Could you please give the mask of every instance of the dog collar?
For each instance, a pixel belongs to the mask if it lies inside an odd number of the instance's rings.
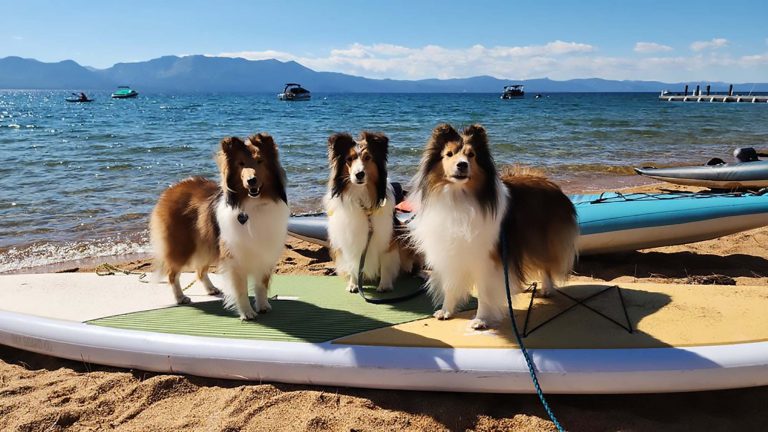
[[[383,209],[387,202],[388,201],[385,197],[380,206],[376,206],[369,208],[363,207],[363,209],[366,215],[370,217],[371,216],[379,212]]]

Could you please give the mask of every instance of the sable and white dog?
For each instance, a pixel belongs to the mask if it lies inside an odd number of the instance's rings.
[[[417,213],[409,227],[413,244],[425,257],[427,266],[432,269],[429,287],[434,300],[443,306],[433,315],[439,319],[449,319],[476,288],[478,302],[477,315],[470,323],[473,328],[480,329],[497,324],[507,313],[500,236],[503,232],[512,294],[520,292],[523,284],[531,276],[541,276],[544,296],[553,292],[555,281],[567,278],[577,254],[578,228],[574,206],[557,185],[540,176],[521,174],[498,175],[489,148],[486,132],[481,125],[468,126],[461,134],[448,124],[436,126],[426,147],[412,187],[412,197]]]
[[[278,150],[271,136],[264,132],[244,140],[234,137],[223,139],[217,160],[221,178],[219,183],[200,177],[194,177],[181,181],[164,191],[151,215],[150,224],[151,242],[162,273],[166,274],[178,304],[190,303],[190,299],[183,294],[178,277],[185,266],[193,267],[208,293],[213,295],[221,293],[211,282],[207,274],[209,267],[218,263],[228,281],[225,291],[225,305],[234,306],[243,320],[254,319],[258,313],[271,310],[267,295],[271,275],[283,249],[286,236],[289,213],[285,189],[285,174],[279,162]],[[249,275],[256,280],[256,297],[253,308],[249,302],[247,283]]]
[[[338,133],[330,136],[328,142],[328,156],[331,171],[328,186],[328,191],[324,198],[324,204],[328,217],[328,234],[332,256],[334,257],[337,273],[348,279],[347,290],[353,293],[358,291],[358,274],[361,257],[368,241],[369,227],[372,231],[363,266],[363,279],[370,280],[380,277],[377,292],[390,291],[401,267],[400,249],[394,230],[394,192],[387,179],[388,138],[382,133],[362,132],[359,141],[355,141],[348,133]]]

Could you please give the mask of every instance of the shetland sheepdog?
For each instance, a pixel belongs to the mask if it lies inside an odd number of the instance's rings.
[[[242,320],[255,319],[257,312],[267,312],[272,309],[266,296],[272,272],[283,249],[286,236],[289,213],[285,188],[285,174],[279,162],[277,148],[271,136],[265,133],[260,133],[245,140],[235,137],[223,139],[216,157],[220,175],[220,183],[200,177],[193,177],[175,184],[162,193],[150,219],[150,237],[160,272],[167,276],[178,304],[190,303],[190,299],[182,293],[179,276],[184,266],[192,267],[210,295],[221,294],[206,275],[210,266],[217,264],[227,280],[225,288],[225,305],[236,308]],[[253,306],[248,302],[248,276],[254,277],[256,298]]]
[[[486,132],[481,125],[472,125],[460,133],[448,124],[436,126],[424,151],[419,168],[412,185],[412,199],[417,215],[408,226],[413,244],[425,256],[426,264],[432,271],[429,282],[429,289],[436,304],[443,306],[433,314],[438,319],[449,319],[468,298],[475,288],[479,305],[476,316],[470,323],[472,328],[481,329],[497,324],[507,313],[502,256],[506,256],[511,293],[519,293],[529,277],[540,276],[544,296],[553,293],[555,281],[565,280],[572,268],[577,254],[578,228],[574,206],[558,186],[543,177],[524,173],[508,173],[499,177],[490,151]]]
[[[328,138],[328,154],[330,173],[327,193],[324,198],[324,204],[328,217],[328,235],[331,253],[334,258],[337,273],[347,279],[347,290],[353,293],[358,291],[358,273],[362,255],[368,243],[362,275],[365,280],[372,280],[379,277],[378,292],[391,291],[402,266],[409,272],[414,264],[408,253],[401,245],[395,231],[395,202],[394,191],[387,178],[388,138],[382,133],[362,132],[357,142],[347,133],[337,133]]]

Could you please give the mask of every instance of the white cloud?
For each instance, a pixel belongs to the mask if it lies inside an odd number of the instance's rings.
[[[718,54],[703,52],[670,57],[652,55],[671,51],[671,47],[651,42],[638,42],[634,50],[648,55],[637,56],[632,53],[622,56],[600,55],[598,48],[589,44],[556,40],[540,45],[487,47],[479,44],[460,48],[451,48],[435,45],[412,47],[384,43],[368,45],[357,43],[313,55],[296,55],[288,52],[271,50],[221,53],[216,56],[240,57],[252,60],[275,59],[283,61],[293,60],[314,70],[338,72],[371,78],[413,79],[436,78],[461,78],[482,75],[488,75],[504,79],[525,79],[547,77],[558,80],[592,77],[611,79],[627,79],[673,81],[707,80],[738,81],[760,80],[765,75],[761,71],[768,62],[768,53],[732,57],[727,52]],[[727,45],[726,39],[714,39],[706,45],[714,48]]]
[[[768,65],[768,53],[763,54],[743,56],[740,58],[738,63],[742,66],[755,66],[764,64]]]
[[[20,41],[24,39],[22,36],[15,35],[11,37],[13,38],[11,39],[15,40]]]
[[[453,78],[487,74],[504,78],[528,78],[549,72],[558,59],[567,56],[578,56],[596,51],[596,48],[588,44],[556,40],[543,45],[486,47],[482,45],[476,45],[466,48],[448,48],[436,45],[428,45],[414,48],[390,44],[379,44],[367,45],[356,43],[344,48],[332,49],[327,56],[299,56],[277,51],[249,51],[221,53],[217,56],[232,57],[241,57],[253,60],[272,58],[284,61],[294,60],[312,69],[326,71],[334,71],[375,78],[400,78],[404,79],[441,78]]]
[[[647,53],[666,52],[674,50],[672,47],[666,45],[660,44],[653,42],[637,42],[634,47],[634,51],[640,53]]]
[[[691,44],[690,47],[693,51],[701,51],[709,49],[716,49],[728,46],[728,40],[724,38],[714,38],[709,41],[696,41]]]

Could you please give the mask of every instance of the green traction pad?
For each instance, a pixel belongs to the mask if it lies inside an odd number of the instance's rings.
[[[199,336],[279,341],[324,342],[357,333],[429,317],[435,309],[428,294],[424,294],[403,302],[378,305],[367,303],[357,294],[348,293],[344,279],[336,277],[296,275],[274,275],[269,292],[272,311],[258,316],[255,321],[241,321],[233,310],[225,309],[219,300],[195,303],[188,305],[138,312],[91,320],[88,324],[117,328],[153,332]],[[368,297],[381,298],[403,296],[416,290],[423,284],[420,279],[400,278],[391,293],[378,294],[373,286],[365,286],[365,292]]]

